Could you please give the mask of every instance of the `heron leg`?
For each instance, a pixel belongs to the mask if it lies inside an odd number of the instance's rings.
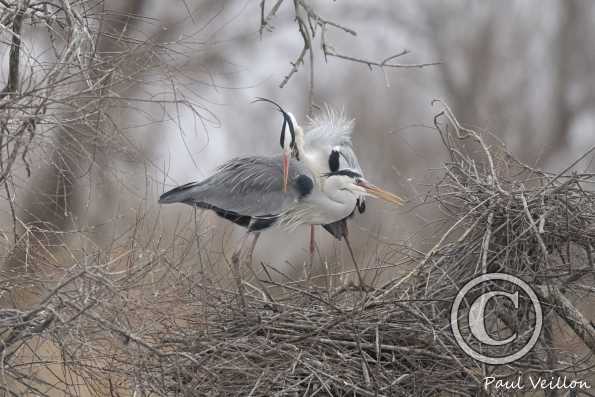
[[[248,232],[244,237],[242,241],[240,250],[235,255],[236,266],[238,270],[239,277],[237,282],[240,295],[240,302],[242,307],[246,308],[245,297],[244,293],[245,291],[243,281],[241,277],[241,270],[244,263],[252,271],[251,267],[253,254],[257,241],[260,236],[260,232]],[[244,249],[245,244],[248,240],[249,235],[254,235],[251,243],[248,247]]]
[[[261,293],[265,301],[270,302],[272,310],[279,311],[279,309],[276,304],[273,298],[268,291],[266,287],[260,280],[257,274],[252,267],[252,263],[253,253],[258,240],[260,236],[260,232],[253,232],[254,237],[250,246],[247,252],[244,260],[245,260],[248,267],[252,273],[256,282],[260,288],[252,286]]]
[[[309,287],[314,261],[315,247],[315,225],[310,225],[310,232],[309,253],[309,267],[307,271],[306,278],[306,286]]]
[[[360,271],[359,265],[358,264],[355,258],[355,256],[348,238],[346,233],[343,237],[347,246],[354,265],[357,275],[359,283],[359,287],[364,290],[366,290],[369,288],[365,283],[364,279]]]
[[[250,247],[247,252],[245,260],[249,266],[251,265],[252,261],[253,254],[257,241],[258,240],[260,236],[260,232],[253,232],[254,237],[250,246]]]
[[[310,248],[309,246],[310,251],[309,251],[311,258],[314,256],[315,250],[315,225],[311,225],[310,232]]]
[[[247,232],[242,238],[238,247],[232,256],[232,270],[235,283],[239,294],[240,304],[242,308],[246,307],[244,292],[244,287],[242,282],[241,269],[241,261],[242,251],[244,250],[244,246],[251,232]]]

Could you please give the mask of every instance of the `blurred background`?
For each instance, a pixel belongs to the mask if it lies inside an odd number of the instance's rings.
[[[440,214],[437,208],[423,205],[445,157],[432,117],[440,110],[431,103],[436,97],[447,102],[461,123],[502,141],[511,153],[528,164],[556,172],[566,167],[595,141],[595,49],[591,41],[595,36],[595,3],[581,0],[492,2],[460,1],[314,1],[303,3],[327,25],[312,31],[312,50],[281,89],[305,43],[296,22],[296,3],[271,1],[116,0],[80,3],[90,16],[89,31],[99,33],[95,51],[107,61],[98,69],[110,67],[110,55],[151,42],[152,47],[137,55],[118,58],[119,81],[101,88],[106,100],[95,125],[85,117],[84,128],[64,122],[41,129],[37,145],[23,158],[5,190],[2,211],[6,263],[25,263],[28,251],[16,248],[22,229],[39,240],[109,251],[120,236],[137,232],[142,221],[147,246],[197,232],[208,242],[214,260],[232,247],[242,231],[212,216],[198,214],[189,207],[178,205],[159,208],[158,195],[173,186],[207,177],[217,165],[237,155],[277,153],[281,118],[271,107],[250,103],[257,96],[274,99],[305,123],[308,112],[327,104],[355,119],[354,145],[368,180],[411,200],[405,208],[396,209],[370,199],[367,213],[352,220],[352,238],[362,262],[373,252],[389,261],[394,245],[423,251],[441,231]],[[303,263],[307,255],[306,228],[292,232],[265,233],[258,246],[256,258],[281,267]],[[33,76],[37,66],[31,59],[48,56],[48,33],[32,24],[24,33],[24,66]],[[321,260],[345,256],[342,246],[320,231]],[[88,104],[84,99],[62,111],[62,117],[80,116]],[[403,67],[367,66],[366,61],[377,63],[406,49],[410,52],[391,61]],[[7,80],[9,45],[2,46],[0,80]],[[321,39],[330,51],[364,61],[360,62],[324,55]],[[592,169],[591,157],[578,165]],[[270,18],[261,30],[261,14]],[[356,31],[355,36],[340,27]]]

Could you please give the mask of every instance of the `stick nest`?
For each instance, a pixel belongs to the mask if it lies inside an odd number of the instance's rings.
[[[517,161],[500,145],[488,146],[483,135],[462,127],[443,103],[444,110],[436,116],[436,127],[450,159],[426,201],[436,203],[448,221],[444,232],[429,252],[403,254],[415,264],[403,273],[369,289],[350,285],[336,289],[322,288],[295,281],[277,281],[261,272],[248,283],[245,309],[239,306],[238,294],[214,281],[214,276],[199,272],[190,275],[160,252],[116,275],[98,256],[96,267],[88,266],[61,286],[47,302],[53,305],[50,327],[44,323],[44,335],[57,343],[79,375],[114,390],[137,391],[139,395],[188,396],[249,395],[253,396],[292,395],[430,396],[437,395],[476,395],[483,388],[484,378],[568,374],[579,379],[588,378],[595,346],[595,330],[581,303],[594,302],[595,195],[592,188],[594,174],[573,172],[571,167],[559,174],[546,173]],[[520,278],[533,287],[543,311],[543,329],[536,345],[518,361],[498,366],[483,364],[464,353],[451,330],[451,307],[457,293],[469,281],[483,273],[507,273]],[[484,325],[491,337],[502,340],[516,332],[520,337],[506,346],[479,350],[477,339],[468,343],[479,351],[503,356],[526,344],[538,316],[527,296],[519,296],[516,307],[509,299],[486,304]],[[484,289],[495,286],[514,294],[513,287],[494,281],[472,290],[462,305],[467,308]],[[560,342],[569,334],[577,339],[573,349]],[[469,326],[462,322],[461,330],[468,333]]]

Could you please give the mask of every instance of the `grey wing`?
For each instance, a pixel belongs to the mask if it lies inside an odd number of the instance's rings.
[[[216,208],[247,216],[256,217],[276,216],[295,204],[303,194],[300,184],[303,179],[299,175],[308,174],[305,167],[295,160],[291,161],[289,169],[288,192],[282,192],[283,176],[281,156],[267,157],[252,156],[232,159],[218,168],[212,176],[200,182],[187,184],[174,189],[162,195],[159,203],[181,202],[205,208]]]

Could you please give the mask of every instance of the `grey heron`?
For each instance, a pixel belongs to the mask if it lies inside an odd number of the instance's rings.
[[[343,112],[337,112],[326,105],[324,111],[310,119],[306,134],[301,127],[294,127],[296,136],[295,140],[296,152],[301,155],[308,168],[319,174],[336,171],[340,169],[349,169],[364,175],[352,145],[353,120],[347,119]],[[336,222],[323,226],[326,230],[339,240],[343,237],[347,238],[347,217]],[[356,207],[359,213],[363,213],[365,209],[365,194],[357,197]],[[313,246],[313,228],[311,243]],[[351,213],[350,217],[355,213]]]
[[[260,232],[273,226],[280,225],[291,229],[303,224],[329,224],[345,218],[354,210],[358,196],[369,195],[396,204],[401,203],[398,197],[371,184],[358,173],[352,170],[339,170],[316,177],[302,162],[292,158],[287,161],[288,171],[284,169],[286,163],[282,154],[274,157],[255,156],[235,158],[221,165],[214,174],[201,181],[188,183],[177,187],[160,195],[159,204],[182,203],[208,210],[212,210],[219,216],[246,228],[247,232],[232,257],[234,275],[244,307],[240,266],[245,259],[250,261]],[[242,255],[250,233],[254,236],[246,255]],[[284,189],[284,180],[288,183]]]

